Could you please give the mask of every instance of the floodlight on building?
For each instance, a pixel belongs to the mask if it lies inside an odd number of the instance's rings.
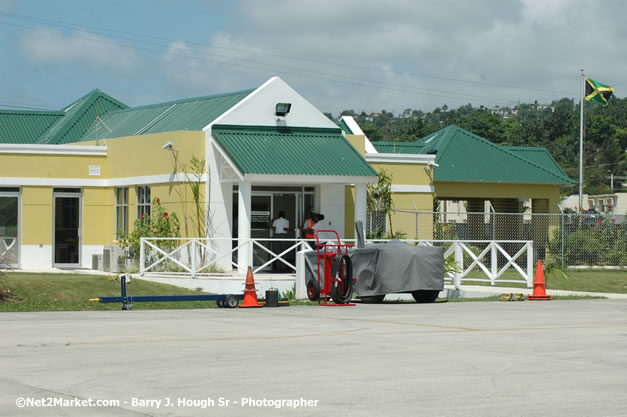
[[[284,117],[290,112],[291,108],[291,103],[277,103],[275,109],[275,115],[280,117]]]

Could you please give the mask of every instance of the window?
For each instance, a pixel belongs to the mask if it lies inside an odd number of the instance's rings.
[[[151,203],[150,192],[150,186],[137,186],[137,218],[145,218],[150,216],[150,207]]]
[[[122,235],[126,235],[128,231],[128,187],[115,188],[116,198],[116,238],[118,238]]]
[[[611,199],[607,199],[606,202],[608,211],[613,212],[614,207],[615,205],[613,201],[613,199],[609,198]]]

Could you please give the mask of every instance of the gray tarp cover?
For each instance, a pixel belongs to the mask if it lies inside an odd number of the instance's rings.
[[[419,246],[411,245],[398,241],[391,241],[384,244],[375,244],[369,245],[364,248],[354,248],[349,251],[353,266],[353,276],[358,280],[352,295],[357,296],[371,296],[418,290],[442,290],[444,286],[444,265],[443,254],[445,250],[441,247]],[[316,251],[305,253],[306,269],[306,280],[313,279],[317,281]]]
[[[364,248],[356,248],[350,251],[350,255],[353,265],[353,274],[358,279],[353,295],[358,296],[371,296],[418,290],[442,290],[444,286],[444,251],[443,247],[410,245],[399,241],[391,241],[385,244],[375,244],[369,245]]]

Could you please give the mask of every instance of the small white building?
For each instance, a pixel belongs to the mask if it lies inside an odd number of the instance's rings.
[[[611,213],[617,215],[623,215],[627,214],[627,193],[615,193],[611,194],[600,194],[596,195],[582,194],[582,209],[587,211],[593,209],[598,213]],[[560,204],[561,210],[570,209],[577,211],[579,197],[576,193],[575,195],[571,195],[564,199]]]

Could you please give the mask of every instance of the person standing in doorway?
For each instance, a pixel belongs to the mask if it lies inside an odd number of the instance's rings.
[[[309,218],[307,218],[301,229],[302,235],[305,239],[315,239],[315,232],[322,226],[321,221],[324,220],[324,216],[316,209],[311,209]]]
[[[305,239],[315,239],[315,233],[314,226],[318,221],[319,211],[315,209],[311,209],[309,216],[305,221],[301,229],[302,237]]]
[[[285,239],[288,237],[289,225],[289,221],[285,217],[286,215],[284,211],[279,211],[279,217],[273,221],[271,228],[273,232],[273,237],[277,239]],[[283,240],[274,243],[275,248],[274,252],[278,255],[287,249],[289,242]],[[277,271],[283,269],[284,264],[280,261],[275,261],[273,264],[273,271]]]

